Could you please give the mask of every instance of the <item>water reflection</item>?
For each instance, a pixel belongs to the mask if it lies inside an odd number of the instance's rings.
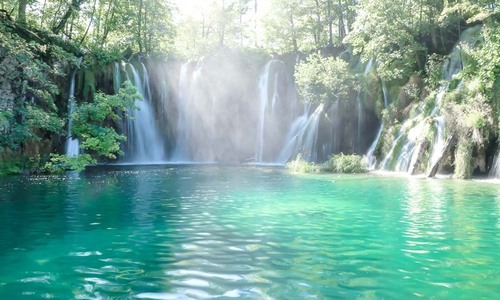
[[[242,297],[261,299],[304,299],[433,297],[446,298],[492,297],[500,279],[499,235],[500,187],[475,183],[407,178],[381,178],[370,176],[291,175],[280,169],[252,168],[230,168],[217,166],[147,167],[130,166],[92,169],[76,177],[58,177],[2,183],[6,190],[0,198],[0,246],[3,266],[0,270],[0,298],[11,299],[29,295],[38,298],[47,296],[62,299],[91,298],[189,299]]]

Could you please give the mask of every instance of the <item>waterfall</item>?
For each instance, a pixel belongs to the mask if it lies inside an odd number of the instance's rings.
[[[160,133],[156,126],[154,114],[150,96],[151,96],[148,73],[143,63],[139,62],[142,67],[143,73],[141,77],[137,69],[130,63],[125,63],[125,68],[127,79],[132,81],[138,92],[143,98],[143,100],[136,100],[135,105],[138,109],[130,109],[129,114],[132,118],[128,120],[127,126],[128,128],[128,136],[129,154],[127,158],[130,162],[137,163],[157,163],[163,161],[165,152],[163,142]],[[115,72],[119,72],[119,68],[117,68],[115,63]]]
[[[317,137],[317,130],[319,122],[319,112],[314,121],[314,114],[309,117],[309,106],[305,107],[298,103],[294,84],[290,75],[285,70],[285,66],[283,62],[276,60],[271,60],[264,66],[258,81],[258,89],[259,105],[257,118],[258,122],[256,140],[256,162],[261,163],[286,163],[292,156],[297,154],[296,147],[301,147],[304,152],[310,152],[309,154],[302,156],[310,159],[316,155],[314,147]],[[304,114],[298,115],[299,107],[303,108]],[[287,88],[284,92],[279,88],[284,86]]]
[[[374,152],[384,128],[384,124],[382,123],[379,129],[375,139],[369,148],[366,155],[368,163],[369,169],[371,170],[375,169],[376,163],[376,157],[374,156]]]
[[[361,133],[364,122],[363,110],[363,106],[361,100],[361,92],[358,92],[356,100],[357,104],[357,142],[358,154],[361,150]]]
[[[384,80],[383,79],[381,80],[382,84],[382,88],[384,103],[384,108],[386,108],[388,107],[389,97],[389,92],[388,92],[386,84]]]
[[[80,149],[79,140],[75,138],[73,138],[72,133],[72,121],[71,116],[74,112],[76,108],[75,97],[74,98],[75,90],[75,82],[77,71],[76,68],[72,74],[68,96],[68,114],[70,117],[68,123],[68,139],[65,146],[65,153],[68,157],[72,157],[76,156],[80,153]],[[83,57],[80,57],[78,65],[80,65],[82,61]]]
[[[118,94],[122,83],[121,81],[120,64],[119,62],[114,62],[113,82],[114,93],[117,94]]]
[[[497,178],[500,179],[500,150],[499,150],[496,155],[491,169],[489,173],[489,177],[493,178]]]
[[[68,123],[68,134],[69,138],[66,142],[65,153],[68,157],[73,157],[78,155],[80,151],[79,140],[75,138],[73,138],[72,133],[72,120],[70,116]],[[71,116],[74,112],[76,107],[75,106],[74,91],[75,93],[75,85],[76,69],[73,73],[70,85],[69,93],[68,108],[68,115]]]
[[[177,162],[184,161],[184,162],[193,160],[189,145],[192,141],[193,137],[191,133],[193,124],[192,120],[196,113],[192,97],[193,91],[196,89],[197,81],[201,76],[201,66],[204,59],[200,59],[197,63],[195,71],[189,72],[189,70],[194,62],[189,62],[182,65],[180,72],[178,87],[178,99],[177,103],[178,115],[175,133],[176,131],[176,143],[171,160]]]
[[[316,158],[316,146],[319,122],[322,113],[324,109],[324,105],[320,104],[313,113],[309,116],[310,105],[307,104],[303,114],[296,119],[292,124],[286,138],[287,141],[278,157],[276,162],[280,164],[284,164],[299,153],[301,153],[303,159],[307,161],[314,161]]]
[[[403,124],[398,134],[398,135],[394,141],[389,152],[388,153],[384,158],[380,165],[380,169],[383,170],[388,170],[391,158],[392,158],[397,145],[404,136],[405,133],[408,128],[411,128],[412,122],[413,124],[414,119],[413,119],[405,121]]]
[[[377,160],[375,156],[374,157],[374,152],[377,146],[384,128],[384,125],[383,120],[382,122],[379,129],[375,139],[369,148],[366,154],[366,156],[368,163],[368,167],[370,170],[374,170],[376,166]],[[382,84],[382,88],[384,103],[384,108],[387,108],[389,101],[389,94],[384,80],[381,80]],[[364,76],[365,75],[366,76],[371,68],[373,60],[374,59],[370,59],[370,60],[365,70]]]
[[[441,77],[444,81],[436,95],[433,108],[430,112],[426,112],[421,104],[420,111],[415,117],[410,119],[405,122],[399,131],[398,136],[394,141],[389,152],[380,167],[385,170],[393,169],[394,171],[407,172],[410,170],[410,163],[414,155],[418,157],[418,152],[415,151],[419,138],[425,137],[429,129],[426,125],[427,119],[432,118],[434,122],[436,130],[436,136],[432,145],[429,161],[429,166],[432,168],[440,159],[444,149],[445,144],[446,126],[444,117],[439,115],[439,111],[443,97],[449,89],[450,81],[461,71],[464,64],[459,43],[453,50],[448,57],[447,61],[444,62]],[[474,27],[463,32],[460,38],[460,42],[469,41],[471,36],[478,29]],[[395,164],[390,164],[395,160]]]
[[[265,141],[264,137],[265,129],[265,122],[268,103],[268,92],[269,78],[271,66],[274,61],[269,61],[266,65],[263,72],[260,77],[259,82],[259,100],[260,105],[259,116],[258,132],[257,139],[257,153],[256,160],[259,162],[263,162],[264,147]],[[273,101],[275,96],[273,92]]]
[[[430,165],[432,166],[436,164],[439,160],[445,144],[445,123],[443,115],[435,118],[435,122],[437,130],[437,134],[435,139],[433,148],[430,160]]]

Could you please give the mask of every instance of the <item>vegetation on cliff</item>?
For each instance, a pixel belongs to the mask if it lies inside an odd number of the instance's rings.
[[[77,89],[78,112],[72,117],[75,123],[73,134],[82,140],[82,147],[94,157],[87,156],[83,161],[91,162],[98,157],[113,159],[122,153],[121,143],[126,138],[116,125],[117,120],[138,95],[127,85],[120,96],[112,96],[116,89],[109,74],[111,62],[130,59],[134,53],[159,59],[170,57],[197,57],[229,48],[248,49],[273,55],[291,52],[301,55],[283,59],[293,66],[298,91],[304,101],[317,105],[322,103],[330,106],[338,100],[344,111],[362,108],[372,114],[385,126],[374,152],[380,166],[384,157],[391,168],[402,164],[396,153],[402,149],[410,133],[403,131],[422,121],[421,137],[415,140],[415,154],[403,164],[415,172],[426,172],[437,168],[454,172],[457,178],[470,178],[475,169],[484,173],[491,162],[485,162],[499,149],[500,105],[500,15],[498,3],[490,0],[444,1],[345,0],[341,1],[323,0],[310,1],[272,0],[265,12],[258,1],[243,0],[215,1],[192,15],[179,15],[174,3],[156,0],[124,1],[52,0],[43,1],[5,0],[0,7],[0,162],[9,173],[29,168],[54,161],[60,166],[65,159],[53,153],[61,153],[67,136],[66,125],[70,117],[67,110],[69,76],[75,68],[81,68]],[[438,135],[432,124],[440,121],[434,107],[444,116],[446,146],[436,168],[431,152]],[[443,75],[443,70],[453,59],[462,65],[448,78]],[[351,151],[360,154],[366,149],[358,145],[346,147]],[[467,28],[477,28],[470,37],[460,37]],[[346,131],[352,130],[353,124],[344,117]],[[368,132],[368,137],[375,138],[376,128]],[[81,65],[78,59],[84,52],[85,56]],[[411,126],[405,124],[405,120],[414,120]],[[326,119],[335,117],[326,113]]]

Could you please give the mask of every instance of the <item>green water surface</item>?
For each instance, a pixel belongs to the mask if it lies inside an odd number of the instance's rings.
[[[122,166],[118,167],[96,167],[82,173],[70,173],[60,176],[11,177],[0,179],[0,299],[204,299],[208,298],[295,299],[383,298],[388,299],[432,298],[437,299],[498,299],[500,292],[500,185],[461,181],[382,177],[370,175],[343,176],[337,175],[296,175],[279,168],[204,166]]]

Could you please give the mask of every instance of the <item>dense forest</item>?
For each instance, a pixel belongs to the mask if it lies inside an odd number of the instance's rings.
[[[275,135],[286,135],[292,126],[291,103],[300,108],[306,107],[309,120],[318,111],[318,132],[314,138],[314,150],[304,151],[307,137],[284,161],[300,156],[310,162],[324,162],[332,154],[340,153],[366,155],[371,167],[417,174],[453,173],[457,178],[469,178],[474,174],[487,174],[498,167],[500,113],[500,7],[497,1],[385,0],[268,0],[225,0],[193,2],[190,11],[185,4],[154,0],[71,0],[0,0],[0,174],[54,172],[70,168],[79,170],[89,163],[114,160],[132,150],[132,131],[125,123],[142,118],[135,110],[146,111],[135,101],[142,98],[152,103],[155,126],[162,128],[155,139],[164,145],[166,160],[175,158],[182,146],[191,149],[190,159],[205,161],[243,161],[253,154],[254,144],[244,148],[245,139],[271,139],[267,123],[244,118],[244,113],[235,121],[227,116],[252,109],[248,103],[255,103],[263,70],[276,75],[266,77],[265,93],[283,95],[286,87],[292,86],[297,96],[282,97],[265,119],[277,118],[274,128],[280,128],[285,114],[290,127],[277,129]],[[180,96],[184,71],[194,75],[197,71],[212,79],[198,84],[205,86],[199,97],[210,89],[213,113],[215,97],[228,112],[207,118],[207,107],[194,105],[199,111],[184,113],[183,105],[167,100]],[[231,145],[213,146],[214,142],[226,139],[216,130],[241,126],[230,122],[248,122],[249,126],[236,130],[238,138],[231,138]],[[85,154],[65,156],[64,146],[71,138],[77,138]],[[278,151],[261,145],[255,160],[264,161]],[[185,121],[186,116],[197,119],[190,132],[171,129]],[[192,149],[184,140],[197,140],[204,148],[211,147],[209,155]],[[211,139],[195,133],[212,124]],[[291,75],[286,84],[278,85],[278,77],[284,72]],[[235,146],[241,154],[229,155]],[[268,83],[274,83],[278,92],[273,92]],[[176,111],[175,117],[165,113]],[[74,103],[74,111],[67,110]]]

